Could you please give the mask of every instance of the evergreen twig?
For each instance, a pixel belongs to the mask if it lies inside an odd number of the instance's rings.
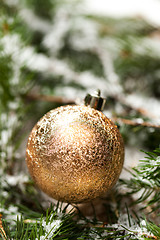
[[[76,102],[76,100],[74,99],[70,99],[65,97],[55,96],[42,95],[34,94],[27,94],[27,99],[34,100],[38,100],[43,101],[56,103],[63,104],[75,104]],[[159,125],[144,121],[141,119],[136,120],[132,119],[127,119],[119,117],[115,117],[116,116],[112,117],[112,119],[113,121],[119,123],[117,124],[122,124],[122,123],[127,125],[136,126],[142,126],[156,128],[160,128],[160,125]],[[145,112],[141,109],[142,110],[137,110],[139,111],[144,113]]]
[[[121,179],[120,182],[123,186],[126,186],[128,190],[128,194],[133,194],[141,192],[140,197],[137,198],[139,199],[136,199],[135,203],[139,203],[146,202],[144,209],[147,205],[148,206],[152,209],[151,212],[160,210],[160,150],[159,148],[152,152],[145,152],[147,156],[146,156],[144,160],[140,160],[138,166],[133,168],[130,172],[132,176],[131,179],[127,180],[125,179]]]
[[[112,119],[113,121],[119,123],[117,124],[122,124],[122,123],[127,125],[134,126],[141,126],[155,128],[160,128],[160,125],[155,124],[148,122],[141,120],[143,119],[139,119],[135,120],[137,119],[131,119],[133,120],[129,119],[128,119],[117,117],[113,117]]]

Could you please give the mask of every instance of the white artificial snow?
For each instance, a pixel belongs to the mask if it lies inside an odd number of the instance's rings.
[[[57,86],[56,88],[55,86],[55,91],[57,96],[66,96],[68,98],[69,95],[69,98],[73,98],[75,101],[75,103],[79,105],[82,104],[82,98],[83,100],[85,96],[84,91],[84,90],[74,88],[74,87],[65,86],[62,88],[61,86]]]
[[[40,235],[40,240],[44,240],[44,239],[48,240],[46,239],[51,239],[53,236],[56,230],[57,231],[59,229],[62,223],[62,220],[56,219],[57,220],[49,221],[46,225],[46,221],[44,220],[42,221],[42,225],[44,232],[45,230],[45,235],[41,236]],[[38,240],[38,238],[34,239],[37,240]],[[52,216],[51,217],[52,219]]]
[[[1,196],[5,198],[8,198],[9,196],[9,192],[1,190]]]
[[[40,240],[46,240],[46,236],[40,236]],[[37,240],[39,240],[39,238],[34,239]]]
[[[93,227],[91,227],[90,230],[89,237],[92,239],[96,240],[100,240],[100,236],[99,235]]]
[[[147,228],[145,220],[142,220],[140,223],[140,227],[139,227],[136,229],[138,238],[138,239],[142,240],[141,239],[143,240],[144,238],[144,236],[149,236],[150,238],[155,236],[150,232],[147,230]]]
[[[9,148],[7,151],[9,152],[12,150],[9,147],[8,143],[11,138],[12,135],[15,127],[15,124],[19,124],[18,123],[17,115],[15,114],[11,114],[9,117],[8,114],[3,113],[1,116],[0,121],[1,125],[2,123],[3,129],[1,132],[1,135],[0,142],[2,149],[3,152],[6,147],[6,149]]]
[[[19,214],[18,209],[16,206],[12,205],[10,205],[8,209],[0,207],[0,213],[1,211],[4,215],[5,213],[5,218],[10,220],[10,224],[12,225],[16,223],[15,222],[17,219],[18,216],[20,218],[21,215]]]
[[[1,185],[2,189],[8,188],[8,184],[11,188],[12,187],[18,186],[21,190],[22,191],[26,190],[25,189],[25,184],[29,182],[29,176],[22,173],[15,175],[11,175],[5,174],[4,176],[3,172],[4,171],[0,172],[1,181]],[[4,191],[4,195],[6,194]]]
[[[8,212],[13,213],[17,212],[18,210],[19,209],[15,206],[11,205],[10,207],[9,205]]]
[[[46,35],[43,40],[43,42],[44,46],[48,48],[52,54],[56,55],[56,54],[63,46],[64,42],[64,38],[66,34],[69,30],[70,29],[71,21],[69,21],[69,17],[65,10],[63,9],[61,9],[61,10],[57,12],[56,17],[55,15],[54,23],[51,28],[49,32]]]
[[[6,35],[0,39],[0,43],[4,46],[4,51],[3,49],[4,54],[8,55],[12,54],[13,57],[17,56],[17,55],[19,52],[20,39],[19,35],[15,34],[11,35]]]
[[[152,233],[148,232],[146,224],[147,223],[143,220],[141,221],[139,225],[131,218],[133,217],[128,217],[128,214],[121,214],[119,218],[117,223],[115,224],[109,225],[111,228],[122,231],[125,230],[125,234],[130,234],[132,235],[132,239],[136,239],[138,238],[140,240],[140,239],[144,239],[144,235],[153,237],[152,236],[154,235]],[[128,237],[127,237],[123,239],[128,239]],[[104,235],[105,237],[105,233],[104,231]],[[106,234],[108,234],[107,232]]]
[[[125,102],[127,103],[134,108],[140,108],[144,109],[153,120],[155,123],[159,124],[160,118],[160,101],[154,98],[148,97],[146,97],[142,95],[135,93],[131,93],[133,94],[127,95],[125,97]]]
[[[10,135],[10,131],[6,130],[2,130],[1,133],[1,143],[4,145],[6,145],[8,141],[8,137],[9,138],[11,134]]]
[[[19,105],[19,102],[18,101],[12,102],[14,101],[10,102],[9,101],[8,105],[11,110],[15,110],[18,109]],[[13,116],[13,120],[15,117],[16,116]],[[17,119],[16,117],[16,121],[17,123]]]
[[[120,94],[123,92],[122,86],[120,85],[120,81],[119,77],[116,73],[114,69],[113,58],[109,51],[105,50],[102,49],[99,53],[99,57],[103,66],[105,77],[108,82],[110,87],[110,91],[113,95]]]
[[[12,57],[13,62],[14,62],[20,66],[27,66],[29,69],[38,71],[43,72],[51,73],[55,75],[65,75],[69,78],[73,78],[74,74],[74,73],[67,65],[67,64],[62,61],[55,59],[53,59],[49,58],[42,54],[36,54],[33,48],[31,47],[24,47],[18,35],[14,34],[15,35],[7,35],[0,40],[0,41],[4,46],[5,51],[4,49],[6,55],[11,55]]]
[[[70,40],[72,47],[78,50],[82,51],[88,49],[88,50],[92,50],[97,47],[98,31],[98,25],[97,23],[92,21],[93,20],[85,19],[85,18],[81,16],[77,16],[74,20],[74,21],[72,25],[72,34]]]
[[[25,65],[29,67],[30,69],[35,70],[44,71],[48,70],[50,61],[47,57],[41,54],[39,54],[39,55],[35,53],[33,48],[31,47],[25,47],[22,42],[19,36],[20,35],[14,34],[12,35],[7,35],[3,37],[0,41],[3,44],[4,48],[4,53],[7,55],[11,55],[12,59],[15,64],[19,66],[19,68],[25,66]],[[18,70],[15,67],[16,71]]]
[[[62,221],[63,220],[53,220],[53,221],[48,223],[47,225],[45,220],[44,222],[43,220],[42,225],[43,227],[46,232],[46,236],[49,238],[51,238],[55,231],[58,230],[61,225]]]
[[[5,0],[6,4],[8,4],[10,6],[14,6],[18,5],[19,1],[20,0]]]
[[[149,56],[150,58],[154,57],[152,58],[158,58],[159,60],[160,56],[160,43],[159,39],[153,38],[149,38],[145,37],[147,38],[143,38],[140,40],[133,39],[131,42],[132,42],[133,50],[134,51],[136,55],[143,56]]]
[[[8,175],[6,175],[6,179],[7,183],[11,186],[15,186],[19,184],[20,185],[21,185],[29,181],[29,179],[28,175],[20,174],[16,176]]]

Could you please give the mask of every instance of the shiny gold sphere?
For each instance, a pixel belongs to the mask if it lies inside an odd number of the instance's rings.
[[[27,155],[26,159],[30,174],[37,185],[48,195],[60,201],[72,203],[78,203],[92,200],[102,195],[112,187],[116,182],[122,169],[124,158],[124,147],[122,138],[116,126],[113,122],[106,117],[102,112],[89,107],[75,105],[77,106],[63,106],[50,111],[42,117],[34,127],[29,137],[26,154]]]

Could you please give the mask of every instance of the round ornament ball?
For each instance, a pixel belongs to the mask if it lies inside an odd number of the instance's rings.
[[[124,156],[124,147],[123,140],[117,126],[100,111],[89,106],[73,105],[75,106],[62,106],[50,111],[39,120],[32,130],[28,140],[26,155],[26,162],[31,176],[39,188],[51,197],[60,201],[71,203],[78,203],[90,201],[102,195],[111,189],[118,179],[123,166]]]

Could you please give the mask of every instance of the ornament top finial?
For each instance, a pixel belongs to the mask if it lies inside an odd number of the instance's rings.
[[[98,110],[103,111],[106,101],[106,99],[101,97],[100,94],[101,96],[101,92],[98,88],[93,95],[89,94],[87,94],[84,100],[85,105],[88,106],[92,107],[93,108]]]

